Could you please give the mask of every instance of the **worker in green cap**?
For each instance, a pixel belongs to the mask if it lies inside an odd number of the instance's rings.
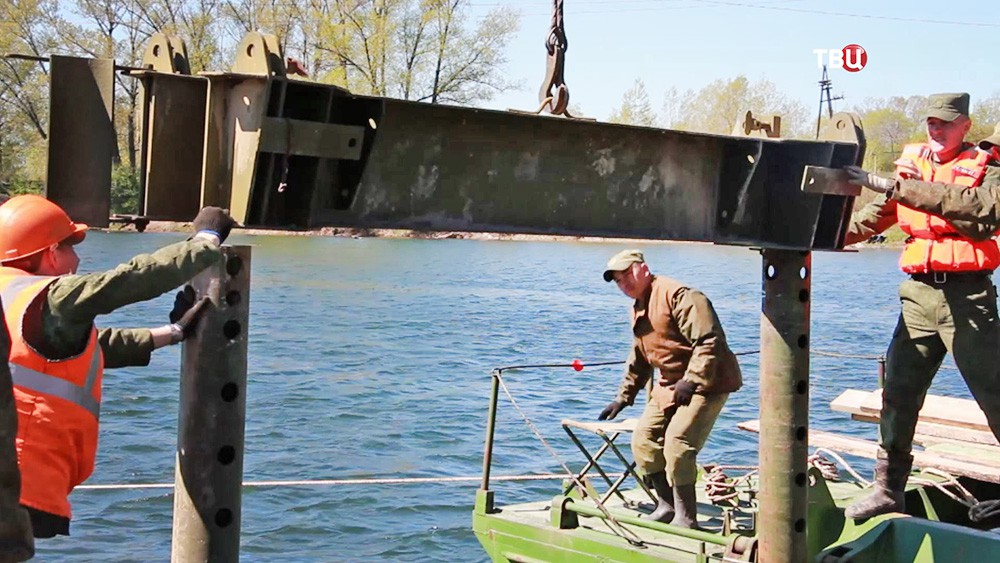
[[[611,257],[603,274],[606,282],[615,281],[619,289],[634,301],[631,311],[633,341],[623,380],[615,398],[599,415],[599,420],[613,420],[622,409],[633,404],[637,395],[658,370],[659,375],[633,434],[631,446],[637,468],[656,492],[659,501],[649,518],[688,528],[697,528],[697,509],[695,487],[697,476],[696,456],[705,443],[728,396],[742,386],[741,372],[736,357],[728,346],[725,334],[712,304],[704,294],[675,280],[651,274],[641,251],[625,250]]]
[[[886,198],[909,207],[942,217],[957,226],[968,228],[960,222],[980,223],[1000,228],[1000,123],[997,123],[992,134],[978,143],[980,150],[988,155],[988,160],[981,183],[977,188],[941,182],[924,182],[915,164],[910,161],[899,161],[897,177],[892,178],[879,177],[855,166],[847,168],[854,183],[884,194]]]
[[[918,415],[926,393],[946,353],[950,351],[971,392],[985,414],[992,431],[1000,440],[1000,326],[997,315],[997,293],[990,276],[1000,264],[1000,249],[993,238],[999,224],[967,220],[979,213],[973,205],[962,206],[953,198],[947,199],[966,219],[939,212],[926,198],[920,203],[918,192],[936,190],[942,202],[944,191],[979,193],[985,179],[996,182],[992,153],[963,141],[971,126],[968,94],[932,94],[926,114],[927,142],[904,146],[894,179],[880,178],[854,166],[847,170],[854,183],[892,193],[878,197],[855,215],[845,243],[860,242],[898,222],[909,238],[900,258],[900,268],[911,277],[901,283],[899,291],[902,311],[888,348],[880,420],[880,450],[877,455],[875,492],[846,509],[846,516],[857,519],[904,510],[904,490],[912,464],[911,450]]]

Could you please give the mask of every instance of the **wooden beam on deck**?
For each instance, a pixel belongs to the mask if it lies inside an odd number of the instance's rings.
[[[927,452],[913,452],[915,466],[942,470],[956,476],[966,476],[984,481],[1000,484],[1000,462],[992,462],[985,460],[971,462],[950,458]],[[808,436],[809,446],[827,448],[835,451],[868,458],[875,459],[879,448],[878,444],[872,441],[839,435],[833,433],[815,430],[810,430]],[[758,420],[740,422],[737,427],[742,430],[759,433],[760,425]]]
[[[975,401],[927,394],[918,418],[919,422],[934,423],[981,431],[990,432],[985,415]],[[849,389],[831,402],[831,410],[868,417],[877,420],[880,415],[882,405],[881,390],[871,391],[864,391]]]

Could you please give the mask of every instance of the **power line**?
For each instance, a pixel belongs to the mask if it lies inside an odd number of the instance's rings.
[[[841,17],[859,18],[919,23],[995,28],[1000,28],[1000,23],[978,22],[969,22],[905,17],[833,12],[810,9],[740,3],[717,0],[695,0],[706,3],[718,5],[790,12]]]
[[[827,16],[857,18],[915,23],[992,28],[1000,28],[1000,23],[964,21],[929,19],[839,12],[771,5],[771,3],[752,4],[741,2],[731,2],[720,0],[690,0],[697,4],[674,6],[638,7],[622,9],[584,10],[569,10],[569,15],[599,14],[608,15],[615,13],[642,12],[689,8],[703,7],[707,4],[711,5],[791,12],[796,13]],[[674,3],[684,0],[622,0],[622,3],[630,3],[651,6],[668,2]],[[487,4],[470,3],[470,7],[486,8],[493,7],[516,7],[515,3],[492,2]],[[608,5],[607,1],[593,0],[595,1],[579,0],[571,5],[588,4],[597,4]],[[777,0],[773,3],[787,1],[799,1],[797,0]],[[523,15],[533,16],[544,15],[532,13]],[[537,6],[531,4],[532,9]],[[536,5],[541,8],[541,4]]]

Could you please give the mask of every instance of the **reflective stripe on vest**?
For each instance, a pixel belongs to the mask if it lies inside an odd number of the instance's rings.
[[[8,282],[5,287],[0,290],[0,298],[4,304],[8,304],[13,303],[17,295],[32,285],[38,283],[43,280],[51,280],[54,278],[43,276],[26,275],[14,279]]]
[[[9,362],[13,385],[41,394],[50,395],[74,403],[91,413],[94,417],[99,419],[100,403],[94,396],[94,388],[100,369],[100,355],[95,351],[83,386],[79,386],[64,379],[39,372],[15,363]]]

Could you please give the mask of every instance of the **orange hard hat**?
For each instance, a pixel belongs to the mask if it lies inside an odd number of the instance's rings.
[[[14,196],[0,205],[0,264],[29,256],[63,242],[76,244],[82,241],[88,228],[87,224],[75,223],[61,207],[41,196],[29,194]]]

